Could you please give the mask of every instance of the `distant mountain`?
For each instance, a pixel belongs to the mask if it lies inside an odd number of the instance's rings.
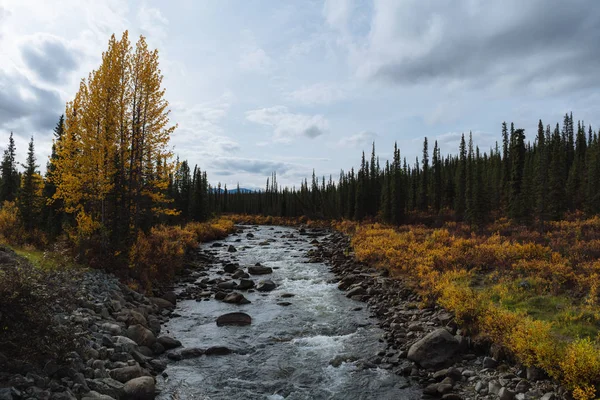
[[[246,188],[239,188],[239,192],[242,193],[252,193],[257,191],[255,190],[254,190]],[[232,189],[228,189],[227,188],[228,194],[233,194],[238,193],[238,189],[236,188]],[[222,187],[221,189],[216,188],[212,188],[213,192],[221,191],[219,192],[223,194],[224,190]]]

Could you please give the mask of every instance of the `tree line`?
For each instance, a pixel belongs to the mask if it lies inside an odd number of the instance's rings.
[[[238,190],[230,191],[226,188],[194,185],[186,162],[182,162],[170,187],[182,218],[195,218],[189,211],[192,194],[198,190],[194,197],[203,199],[207,211],[197,215],[205,216],[221,212],[258,214],[291,217],[307,216],[317,218],[377,219],[386,223],[400,224],[412,221],[415,215],[434,217],[442,216],[480,226],[493,219],[507,217],[520,223],[530,224],[559,219],[567,212],[582,211],[592,215],[600,212],[600,145],[597,131],[578,120],[576,127],[571,113],[565,114],[562,124],[557,123],[553,128],[539,120],[537,134],[527,141],[524,129],[515,129],[514,124],[502,123],[500,143],[484,152],[474,144],[472,134],[462,135],[457,154],[443,155],[436,140],[431,152],[428,138],[424,139],[422,156],[411,163],[401,156],[400,149],[394,144],[391,158],[382,165],[376,153],[374,143],[369,159],[363,152],[359,168],[341,172],[337,180],[332,177],[317,177],[313,171],[312,180],[304,179],[299,188],[279,187],[275,172],[267,181],[265,189],[248,193]]]

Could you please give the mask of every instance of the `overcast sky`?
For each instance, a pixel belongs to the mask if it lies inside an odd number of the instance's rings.
[[[0,147],[5,149],[9,132],[14,130],[20,160],[24,160],[28,138],[34,135],[40,165],[45,164],[50,150],[52,129],[67,102],[75,95],[79,80],[97,67],[110,35],[128,29],[133,43],[137,35],[145,34],[151,47],[158,47],[173,122],[180,124],[171,141],[176,154],[208,171],[210,182],[263,188],[267,176],[276,169],[280,184],[296,185],[316,167],[317,175],[335,175],[359,163],[361,149],[369,151],[373,140],[382,159],[390,157],[394,140],[411,163],[421,151],[423,136],[440,142],[442,153],[456,153],[461,132],[473,131],[476,143],[485,151],[499,139],[501,121],[513,121],[532,138],[539,118],[553,126],[567,111],[597,129],[600,115],[600,3],[596,0],[479,0],[269,1],[265,0],[209,1],[181,0],[159,1],[92,1],[0,0]]]

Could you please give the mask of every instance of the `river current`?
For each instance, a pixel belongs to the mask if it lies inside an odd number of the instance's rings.
[[[244,226],[244,232],[221,241],[223,247],[212,247],[212,243],[202,244],[200,251],[209,252],[225,263],[236,262],[245,267],[258,263],[273,268],[273,274],[250,277],[257,282],[263,279],[271,279],[279,286],[271,292],[242,292],[251,303],[243,305],[229,304],[217,300],[203,301],[186,300],[178,303],[176,311],[181,316],[173,319],[163,327],[163,332],[180,340],[185,347],[207,348],[214,346],[226,346],[236,352],[223,356],[204,356],[170,363],[166,371],[168,377],[159,379],[160,399],[241,399],[295,400],[314,399],[348,400],[361,399],[420,399],[420,393],[403,378],[387,370],[376,368],[369,362],[386,346],[380,339],[383,333],[371,317],[366,304],[346,298],[343,292],[337,289],[335,276],[324,263],[308,263],[307,252],[314,247],[311,235],[300,235],[297,229],[284,227]],[[215,320],[219,315],[237,311],[245,312],[253,318],[250,326],[217,326]],[[211,276],[218,276],[224,265],[216,263],[210,270]],[[235,246],[238,252],[227,252],[230,244]]]

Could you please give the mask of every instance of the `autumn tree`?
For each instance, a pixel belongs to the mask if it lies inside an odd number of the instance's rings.
[[[64,131],[61,140],[57,142],[57,157],[51,179],[56,187],[53,199],[62,201],[65,212],[74,215],[79,233],[87,235],[104,231],[102,242],[103,246],[111,244],[118,247],[130,244],[141,228],[148,229],[153,221],[152,216],[173,212],[168,206],[167,192],[172,166],[170,162],[171,153],[168,146],[169,138],[176,127],[170,126],[168,103],[165,99],[157,50],[149,50],[144,37],[140,37],[133,50],[126,31],[118,41],[113,34],[109,42],[107,51],[103,53],[100,67],[83,80],[74,99],[67,104]]]

